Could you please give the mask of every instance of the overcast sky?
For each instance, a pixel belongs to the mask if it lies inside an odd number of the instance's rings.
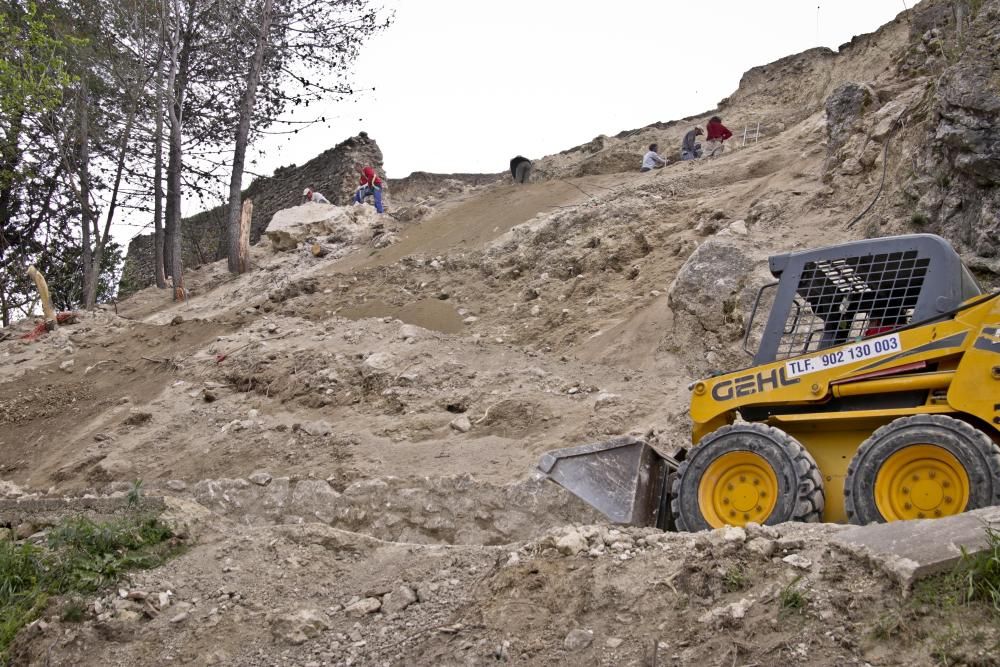
[[[366,130],[382,148],[387,175],[399,178],[417,170],[437,172],[501,172],[515,153],[537,158],[581,144],[600,134],[609,134],[707,111],[736,89],[743,71],[819,45],[836,49],[854,36],[873,31],[913,4],[911,0],[716,0],[709,2],[666,0],[503,0],[384,0],[384,7],[395,11],[395,23],[367,45],[357,65],[356,86],[376,89],[330,110],[331,126],[315,126],[290,138],[271,138],[267,157],[257,165],[257,172],[268,174],[281,165],[304,162],[360,130]]]
[[[699,2],[672,0],[380,0],[387,11],[395,11],[395,22],[366,45],[356,66],[355,87],[368,90],[309,116],[327,115],[328,123],[309,127],[293,135],[272,135],[261,142],[267,153],[248,169],[269,176],[278,166],[303,163],[363,129],[368,132],[382,148],[387,175],[400,178],[416,170],[444,173],[504,171],[515,153],[535,158],[583,144],[601,133],[611,135],[659,121],[674,120],[709,110],[737,88],[741,75],[750,68],[820,45],[836,49],[854,36],[873,31],[913,4],[912,0],[719,0]],[[115,238],[126,244],[133,235],[151,231],[135,218],[114,227]],[[199,212],[197,200],[184,200],[183,216]]]

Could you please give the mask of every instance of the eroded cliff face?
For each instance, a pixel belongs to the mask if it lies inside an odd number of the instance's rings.
[[[914,29],[926,28],[921,34],[914,36],[907,64],[914,63],[933,78],[927,86],[927,110],[921,141],[912,153],[912,172],[904,191],[911,202],[913,224],[944,235],[968,253],[968,261],[975,267],[1000,272],[1000,114],[1000,0],[966,3],[963,16],[957,16],[953,8],[963,3],[935,3],[933,12],[925,12],[934,22],[926,21]]]

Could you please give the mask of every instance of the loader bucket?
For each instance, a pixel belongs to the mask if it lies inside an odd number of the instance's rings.
[[[622,437],[603,442],[550,451],[542,456],[537,467],[549,478],[598,510],[614,523],[642,526],[654,526],[668,530],[669,510],[666,501],[669,490],[666,485],[667,475],[678,466],[675,460],[661,455],[643,441],[632,437]]]

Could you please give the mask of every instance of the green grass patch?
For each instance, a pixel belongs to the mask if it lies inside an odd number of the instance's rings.
[[[778,597],[780,608],[782,612],[801,612],[808,604],[808,595],[796,586],[802,577],[798,576],[791,582],[780,592]]]
[[[98,523],[84,518],[73,518],[64,521],[51,530],[44,545],[18,544],[8,539],[0,540],[0,664],[6,664],[9,646],[20,629],[43,614],[51,598],[58,596],[67,596],[61,614],[64,620],[78,622],[84,618],[87,609],[81,597],[118,583],[131,570],[154,568],[181,551],[182,545],[174,537],[169,527],[156,517],[137,513],[131,513],[111,521]]]
[[[987,526],[985,530],[986,538],[986,548],[975,554],[964,552],[961,559],[953,571],[917,581],[913,588],[914,599],[917,603],[944,609],[977,603],[983,604],[995,614],[1000,615],[1000,529]]]
[[[734,565],[727,569],[723,577],[723,583],[727,592],[733,592],[745,590],[750,587],[750,580],[746,569],[740,565]]]
[[[1000,530],[987,526],[986,530],[987,548],[973,555],[964,552],[956,574],[961,586],[960,593],[965,603],[978,601],[984,603],[992,609],[994,613],[1000,614]]]

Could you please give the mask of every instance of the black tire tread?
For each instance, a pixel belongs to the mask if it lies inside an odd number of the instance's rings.
[[[825,499],[822,476],[814,459],[801,443],[780,429],[761,423],[750,422],[724,426],[706,436],[692,451],[696,450],[707,439],[721,437],[735,430],[748,430],[755,431],[777,442],[788,450],[791,457],[791,464],[799,475],[799,482],[794,514],[789,520],[810,523],[820,522],[825,505]],[[677,530],[687,532],[692,530],[682,516],[680,510],[679,494],[682,480],[690,464],[691,455],[680,464],[670,489],[671,497],[670,508],[674,518],[674,524]]]
[[[927,426],[935,428],[945,428],[958,431],[973,441],[979,440],[986,463],[994,481],[992,492],[993,504],[1000,504],[1000,447],[983,432],[966,422],[946,415],[913,415],[896,419],[878,428],[859,446],[848,467],[844,488],[845,511],[849,523],[856,523],[858,515],[857,501],[851,489],[854,478],[858,473],[859,467],[874,446],[886,436],[902,428]]]

